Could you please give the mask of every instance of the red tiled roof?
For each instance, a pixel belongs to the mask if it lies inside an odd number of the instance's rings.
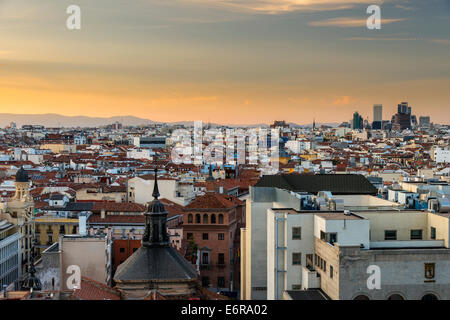
[[[86,277],[82,276],[81,283],[81,287],[79,290],[75,290],[74,297],[83,300],[120,300],[120,293],[115,289],[111,288],[104,284]]]
[[[243,202],[233,196],[214,193],[215,194],[206,194],[197,198],[185,207],[187,209],[229,209],[234,207],[234,206],[243,204]]]

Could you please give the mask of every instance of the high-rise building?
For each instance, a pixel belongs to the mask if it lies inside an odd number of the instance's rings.
[[[382,105],[380,104],[375,104],[373,108],[373,116],[372,129],[377,130],[383,129],[382,128]]]
[[[419,119],[419,123],[420,127],[430,127],[430,116],[421,116]]]
[[[353,125],[352,128],[355,129],[363,129],[363,119],[361,115],[360,116],[358,112],[355,112],[353,115],[353,122],[352,120]]]
[[[408,102],[400,102],[402,103],[398,105],[398,113],[393,116],[392,118],[393,126],[399,129],[399,130],[410,129],[411,127],[411,112],[412,110],[410,106],[408,106]]]
[[[380,104],[375,104],[373,108],[373,121],[377,121],[381,122],[383,120],[382,117],[382,105]]]

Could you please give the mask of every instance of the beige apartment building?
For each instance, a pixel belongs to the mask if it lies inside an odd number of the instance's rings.
[[[449,215],[424,211],[375,210],[360,211],[356,213],[348,211],[300,211],[289,209],[268,209],[267,252],[267,269],[268,299],[281,299],[297,290],[321,290],[328,298],[338,300],[361,299],[402,299],[406,300],[435,299],[449,299],[450,285]],[[373,267],[379,268],[379,288],[372,288],[367,284]]]
[[[303,296],[341,300],[355,299],[449,299],[450,287],[449,213],[437,213],[425,210],[404,210],[396,203],[369,195],[347,194],[342,195],[323,192],[313,196],[276,187],[257,187],[251,190],[246,212],[247,224],[241,231],[241,299],[293,299]],[[380,271],[379,288],[374,289],[367,284],[374,268]],[[321,205],[312,208],[307,201]]]

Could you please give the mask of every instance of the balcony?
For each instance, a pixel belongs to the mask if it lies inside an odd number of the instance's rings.
[[[216,266],[217,268],[222,269],[226,267],[226,265],[223,261],[223,263],[217,263]]]

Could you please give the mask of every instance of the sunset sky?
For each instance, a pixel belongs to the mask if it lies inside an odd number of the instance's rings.
[[[388,1],[366,0],[60,0],[0,0],[0,113],[57,113],[65,115],[109,116],[130,115],[158,121],[180,121],[197,120],[236,124],[269,123],[275,120],[285,120],[302,124],[311,123],[314,117],[318,122],[347,122],[357,110],[372,122],[372,104],[384,104],[384,118],[389,120],[399,102],[408,101],[417,115],[430,115],[433,122],[450,123],[450,0],[394,0]],[[381,4],[382,30],[366,29],[367,7],[372,4]],[[72,4],[81,6],[81,30],[67,30],[66,25],[66,8]]]

